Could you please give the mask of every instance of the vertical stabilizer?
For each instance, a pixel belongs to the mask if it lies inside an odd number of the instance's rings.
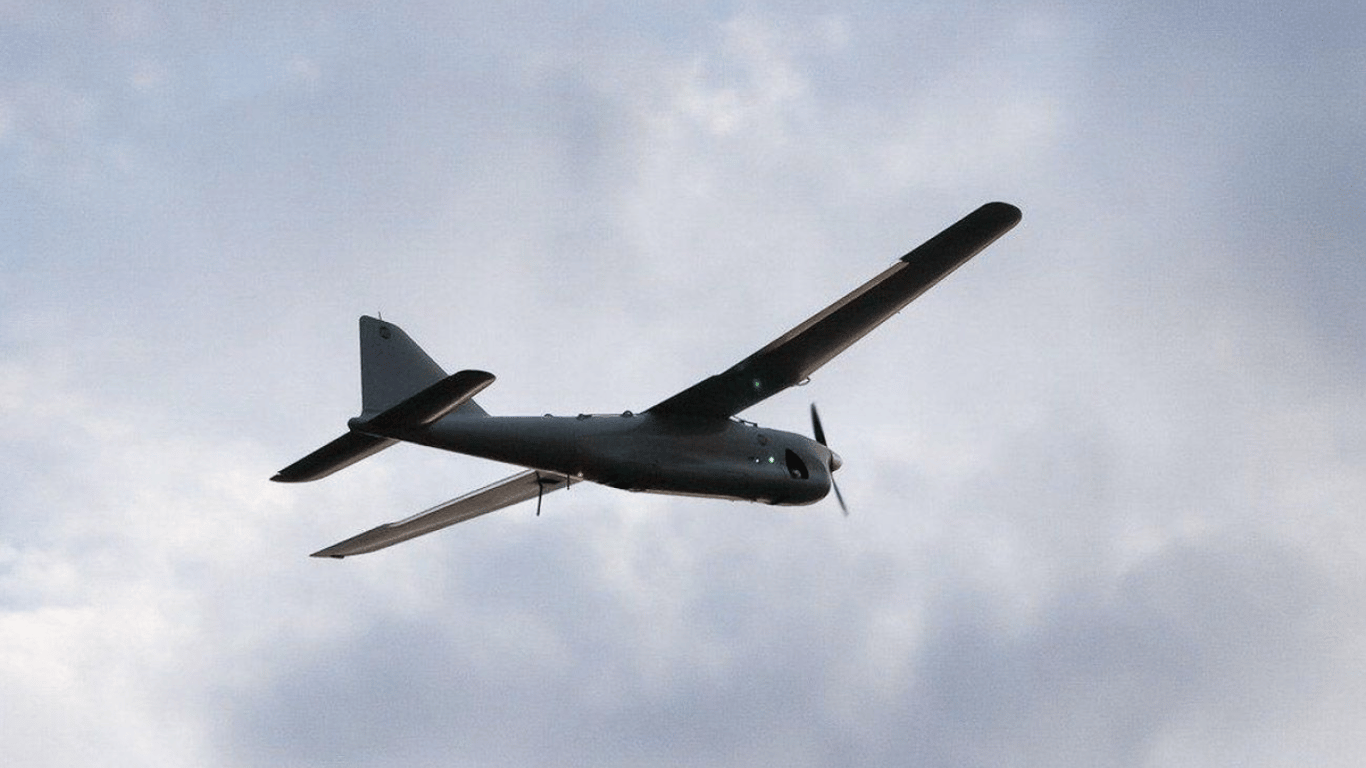
[[[361,316],[359,326],[362,384],[362,419],[370,417],[399,403],[407,398],[445,378],[446,372],[397,325],[370,316]]]

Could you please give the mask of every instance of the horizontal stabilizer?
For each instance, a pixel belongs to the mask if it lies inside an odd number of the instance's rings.
[[[452,374],[390,408],[372,416],[352,420],[349,425],[352,431],[332,441],[277,473],[271,480],[278,482],[306,482],[320,479],[372,455],[398,442],[397,438],[387,437],[387,433],[400,433],[432,423],[469,401],[495,380],[494,375],[483,371],[466,370]]]
[[[569,486],[570,478],[562,474],[533,470],[528,470],[437,506],[404,520],[384,524],[315,553],[313,557],[341,558],[375,551],[440,529]]]
[[[488,372],[473,370],[463,370],[450,375],[400,402],[392,407],[373,415],[363,414],[361,418],[353,420],[350,425],[353,429],[365,432],[382,434],[394,431],[424,426],[441,418],[468,401],[494,381],[496,377]]]
[[[332,441],[278,472],[271,479],[276,482],[307,482],[322,478],[372,455],[399,441],[356,432],[349,432]]]

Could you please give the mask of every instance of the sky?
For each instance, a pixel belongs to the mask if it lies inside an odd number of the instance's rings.
[[[1357,765],[1366,745],[1366,396],[1366,7],[1359,3],[755,2],[518,3],[3,0],[0,28],[0,732],[11,764],[162,766],[1242,766]],[[497,414],[640,411],[748,355],[990,199],[1020,206],[1022,225],[797,388],[741,414],[768,426],[806,432],[808,403],[818,401],[852,515],[830,500],[801,509],[635,494],[588,485],[478,519],[376,554],[329,562],[307,553],[513,473],[491,462],[402,445],[315,484],[281,486],[268,477],[340,432],[360,408],[356,316],[382,311],[450,370],[476,367],[500,376],[479,402]]]

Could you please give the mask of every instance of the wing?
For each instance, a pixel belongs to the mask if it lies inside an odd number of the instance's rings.
[[[895,265],[728,370],[703,381],[650,408],[649,412],[663,415],[729,417],[803,380],[1020,222],[1021,212],[1012,205],[996,202],[982,206],[903,257]]]
[[[315,553],[313,557],[339,558],[376,551],[404,541],[568,486],[570,478],[561,474],[535,470],[528,470],[432,508],[404,520],[384,524]]]

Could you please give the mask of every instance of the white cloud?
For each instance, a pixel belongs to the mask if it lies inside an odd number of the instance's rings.
[[[730,19],[691,9],[548,9],[532,18],[441,7],[308,9],[224,28],[140,6],[123,24],[65,29],[110,75],[62,58],[39,24],[18,25],[5,49],[47,51],[0,83],[0,154],[14,224],[4,231],[0,453],[11,472],[0,527],[0,713],[19,727],[6,746],[22,763],[328,764],[580,762],[598,764],[1174,764],[1239,756],[1246,764],[1347,763],[1361,711],[1361,560],[1366,534],[1355,508],[1366,488],[1351,264],[1313,256],[1361,240],[1347,171],[1360,110],[1331,108],[1295,143],[1296,93],[1317,99],[1338,73],[1297,62],[1304,79],[1259,91],[1257,74],[1278,70],[1257,16],[1227,35],[1205,14],[1168,35],[1163,16],[995,4],[889,11],[856,4],[831,17],[760,7]],[[377,308],[395,316],[448,366],[489,366],[502,376],[487,400],[500,412],[643,407],[750,352],[991,196],[1022,204],[1022,227],[827,368],[810,384],[745,415],[801,430],[807,400],[819,398],[854,515],[846,522],[831,503],[794,511],[582,488],[548,499],[542,519],[516,508],[377,555],[332,564],[305,553],[494,478],[505,468],[400,447],[314,486],[279,487],[269,473],[339,431],[355,402],[354,315]],[[1198,97],[1228,72],[1241,72],[1232,101]],[[1275,189],[1304,202],[1282,221]],[[1360,46],[1339,40],[1333,62]]]

